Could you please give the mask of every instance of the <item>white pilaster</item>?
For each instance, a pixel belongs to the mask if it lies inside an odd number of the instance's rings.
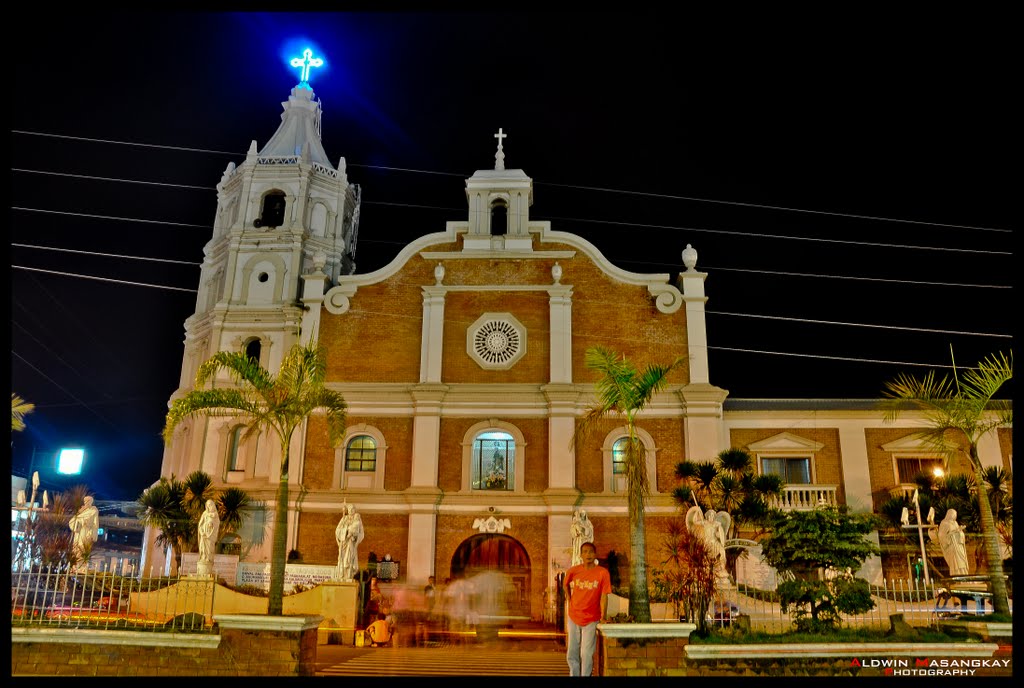
[[[420,511],[414,510],[409,516],[408,540],[407,549],[406,579],[410,584],[419,585],[425,584],[428,577],[435,574],[434,570],[436,533],[436,517],[431,506],[429,511]]]
[[[550,383],[571,384],[572,378],[572,287],[567,285],[555,285],[548,289],[549,299]]]
[[[442,286],[425,286],[423,290],[423,310],[421,344],[420,383],[440,383],[441,378],[445,298],[446,288]]]
[[[437,486],[438,474],[440,419],[441,402],[447,390],[446,386],[435,384],[422,384],[411,390],[414,401],[413,437],[411,488]]]
[[[685,305],[690,378],[690,383],[709,383],[709,373],[705,311],[706,298],[703,284],[708,274],[694,271],[680,273],[679,279]]]
[[[548,400],[549,417],[548,446],[548,464],[549,468],[548,491],[556,491],[575,490],[575,455],[571,443],[575,428],[576,405],[579,394],[573,385],[546,385],[543,390]]]
[[[571,564],[571,514],[553,514],[548,517],[548,547],[549,559],[546,563],[547,576],[546,587],[555,587],[555,575],[568,569]],[[572,510],[568,505],[565,510]]]
[[[710,461],[721,451],[728,448],[729,444],[723,421],[723,403],[728,394],[727,390],[705,383],[692,383],[678,391],[684,410],[684,432],[686,459],[693,461]]]
[[[303,285],[302,303],[306,308],[302,316],[301,333],[300,341],[304,344],[309,343],[314,336],[318,334],[318,329],[320,318],[321,308],[328,283],[328,275],[322,271],[327,257],[320,254],[314,258],[314,271],[306,275],[302,275]]]

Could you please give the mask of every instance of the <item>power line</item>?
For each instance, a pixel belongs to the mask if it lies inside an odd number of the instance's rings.
[[[715,270],[809,278],[837,279],[928,286],[1001,289],[1012,289],[1011,285],[1000,285],[928,281],[840,275],[779,271],[711,266],[704,266],[703,270]],[[201,265],[201,263],[165,259],[128,256],[120,256],[113,254],[93,253],[96,255],[155,261],[193,265]],[[651,261],[619,260],[621,264],[662,266],[678,269],[679,265]],[[359,242],[364,243],[406,246],[410,242],[404,241],[361,238]],[[363,203],[370,203],[379,205],[400,206],[445,210],[454,210],[449,208],[411,204],[363,201]],[[73,250],[54,247],[45,247],[11,243],[15,246],[73,252]],[[111,218],[127,221],[137,221],[133,218]],[[22,208],[21,209],[42,212],[55,212],[50,211]],[[61,214],[74,215],[79,214],[68,211]],[[84,217],[95,217],[89,214]]]
[[[733,201],[692,197],[677,195],[600,187],[594,187],[546,182],[536,182],[534,184],[611,193],[616,193],[675,200],[681,200],[748,207],[780,211],[822,215],[879,221],[922,225],[931,226],[1005,233],[1013,233],[1011,229],[972,226],[903,219],[815,210]]]
[[[11,265],[12,268],[31,271],[58,275],[72,277],[124,284],[180,291],[193,293],[197,293],[198,289],[189,289],[165,285],[160,285],[107,278],[95,276],[64,272],[16,265]]]
[[[609,220],[601,220],[593,218],[572,218],[548,216],[547,220],[556,220],[564,222],[580,221],[636,228],[647,228],[679,231],[698,232],[738,236],[746,238],[761,238],[830,243],[868,247],[941,251],[989,255],[999,255],[1012,256],[1013,252],[1003,251],[990,251],[982,249],[968,249],[949,247],[938,247],[848,240],[814,237],[807,237],[784,235],[776,235],[758,232],[744,232],[729,230],[667,225]]]
[[[816,324],[850,326],[929,333],[951,334],[958,335],[1007,338],[1012,338],[1012,335],[992,333],[959,331],[891,325],[887,325],[833,321],[766,315],[706,310],[706,314],[766,319]]]
[[[551,216],[547,219],[568,222],[587,222],[599,224],[608,224],[633,228],[648,228],[679,231],[699,232],[737,236],[748,238],[762,238],[812,242],[899,249],[940,251],[988,255],[1013,256],[1011,251],[992,251],[981,249],[968,249],[949,247],[939,247],[846,240],[826,238],[768,234],[766,233],[666,225],[606,220],[591,218],[571,218]],[[158,220],[98,215],[65,211],[59,211],[13,206],[12,210],[46,213],[135,222],[139,222],[210,229],[210,225],[162,221]],[[444,210],[444,207],[380,202],[372,202],[381,205],[402,205],[410,207],[426,208]]]
[[[768,351],[751,349],[716,346],[708,345],[708,349],[734,352],[809,358],[849,362],[864,363],[889,364],[895,365],[953,369],[953,365],[941,364],[931,364],[901,361],[894,361],[878,359],[865,359],[861,358],[786,352]],[[956,366],[962,370],[968,366]]]
[[[728,315],[738,317],[750,317],[797,322],[806,322],[813,325],[835,325],[848,327],[873,328],[884,330],[898,330],[906,332],[917,332],[950,335],[959,335],[975,337],[995,337],[1011,339],[1013,335],[1007,335],[985,332],[967,332],[952,330],[943,330],[928,328],[912,328],[908,326],[886,325],[871,324],[871,322],[846,322],[838,320],[821,320],[809,318],[793,317],[781,315],[769,315],[758,313],[740,313],[724,311],[708,310],[709,315]],[[99,279],[106,282],[123,282],[118,279],[50,270],[12,265],[17,268],[94,279]],[[132,282],[124,282],[123,284],[145,287],[152,287],[160,289],[170,289],[195,293],[199,290],[189,290],[178,287],[171,287]],[[610,301],[598,301],[590,300],[590,303],[606,303],[612,306],[621,305]],[[402,284],[417,287],[423,286],[398,282]],[[135,258],[135,256],[117,256],[123,258]],[[86,251],[76,251],[73,253],[91,253]],[[94,255],[109,256],[113,254],[96,254]],[[11,246],[23,246],[18,243]],[[49,248],[47,247],[30,247],[34,248]],[[200,263],[188,263],[195,265]]]
[[[132,146],[162,149],[190,152],[196,152],[229,155],[236,156],[245,154],[232,151],[225,151],[165,145],[92,138],[22,130],[12,130],[12,133],[17,134],[81,141],[99,143]]]
[[[94,409],[51,378],[38,368],[22,356],[12,349],[12,354],[62,391],[80,404],[111,427],[116,430],[119,428],[109,420],[100,414]]]
[[[85,217],[89,218],[146,223],[187,227],[193,227],[207,229],[211,229],[210,224],[200,224],[176,222],[137,218],[130,218],[82,213],[66,211],[60,211],[14,206],[12,210],[53,214]]]
[[[1012,285],[1001,285],[943,282],[869,277],[861,276],[829,275],[823,274],[765,270],[721,267],[715,266],[703,266],[701,270],[715,270],[798,277],[804,277],[826,279],[839,279],[927,286],[977,288],[1004,289],[1012,289]],[[638,264],[672,266],[672,264],[637,261],[629,261],[623,260],[622,263],[627,264],[633,263]]]
[[[215,187],[200,186],[129,179],[119,178],[103,177],[91,175],[78,174],[20,168],[11,168],[12,171],[25,173],[85,179],[100,181],[130,183],[159,186],[191,189],[196,190],[210,191],[215,190]]]
[[[540,181],[534,180],[534,184],[607,193],[613,193],[676,200],[680,200],[765,209],[786,212],[793,212],[878,221],[1005,233],[1013,233],[1012,229],[974,226],[854,214],[732,201],[620,189]],[[244,153],[215,150],[90,138],[13,129],[11,133],[110,144],[123,145],[237,156],[244,156]],[[464,173],[424,170],[354,163],[348,163],[348,166],[391,171],[459,177],[466,177]]]
[[[79,254],[135,260],[151,261],[194,266],[200,266],[202,263],[196,262],[148,257],[105,253],[71,249],[48,246],[42,246],[16,243],[12,243],[11,246]]]

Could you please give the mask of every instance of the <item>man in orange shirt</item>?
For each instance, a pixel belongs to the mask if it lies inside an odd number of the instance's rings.
[[[596,645],[597,624],[605,619],[607,607],[607,595],[612,592],[609,571],[597,565],[596,558],[597,553],[596,546],[591,542],[584,542],[580,548],[582,563],[572,567],[566,573],[563,585],[568,607],[567,622],[567,660],[570,670],[570,676],[591,676],[593,669],[593,657]]]

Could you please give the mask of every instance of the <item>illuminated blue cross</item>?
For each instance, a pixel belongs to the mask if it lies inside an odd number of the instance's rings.
[[[292,67],[301,67],[302,69],[300,82],[299,86],[304,86],[308,88],[309,71],[311,67],[319,67],[323,65],[323,59],[319,58],[312,58],[312,51],[308,48],[304,50],[302,58],[293,58],[290,63]]]

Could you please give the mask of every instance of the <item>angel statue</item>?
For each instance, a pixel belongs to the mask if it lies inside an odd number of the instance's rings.
[[[731,524],[731,517],[727,512],[710,509],[703,513],[699,506],[693,506],[686,513],[685,521],[688,530],[703,540],[712,556],[716,558],[714,567],[717,586],[720,590],[731,586],[731,580],[726,568],[726,557],[725,550],[726,536]]]

